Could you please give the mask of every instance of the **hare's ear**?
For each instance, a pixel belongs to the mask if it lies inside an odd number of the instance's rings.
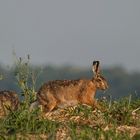
[[[93,65],[92,70],[95,75],[96,76],[100,74],[100,65],[99,67],[100,63],[99,61],[93,61]]]

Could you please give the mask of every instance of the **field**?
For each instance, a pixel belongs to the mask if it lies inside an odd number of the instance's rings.
[[[28,64],[28,59],[26,63],[20,59],[17,62],[15,74],[17,80],[17,84],[19,87],[23,96],[23,99],[20,106],[18,110],[14,111],[10,111],[8,115],[0,118],[0,140],[13,140],[17,139],[22,140],[39,140],[43,140],[47,139],[52,140],[108,140],[130,140],[128,139],[139,140],[140,138],[140,99],[133,99],[131,95],[128,97],[115,101],[110,100],[105,97],[98,100],[99,105],[100,103],[101,108],[100,110],[84,105],[79,105],[74,107],[70,107],[65,109],[60,109],[48,114],[44,114],[41,112],[41,108],[37,108],[32,111],[29,110],[30,103],[35,100],[35,88],[37,77],[37,73],[33,73]]]
[[[27,109],[20,107],[20,109],[14,112],[12,112],[6,117],[0,119],[0,139],[29,139],[33,140],[34,139],[57,139],[55,140],[65,139],[72,140],[70,139],[93,140],[99,139],[102,140],[117,140],[122,139],[127,140],[131,139],[138,140],[140,139],[140,100],[130,101],[130,98],[126,98],[119,101],[114,101],[109,103],[106,99],[101,99],[103,100],[98,101],[103,108],[103,111],[97,110],[85,105],[81,105],[74,107],[69,108],[45,115],[41,113],[40,109],[37,109],[31,112]]]

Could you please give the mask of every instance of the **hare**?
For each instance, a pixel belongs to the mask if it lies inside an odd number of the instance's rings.
[[[37,98],[38,104],[40,104],[42,107],[44,112],[48,112],[52,111],[57,108],[64,108],[70,106],[74,106],[78,104],[84,104],[89,105],[93,107],[97,107],[97,104],[95,99],[94,99],[96,91],[97,90],[105,90],[108,88],[108,84],[106,80],[101,74],[99,64],[100,64],[99,61],[93,61],[93,65],[92,67],[93,73],[96,75],[90,79],[69,80],[61,80],[49,81],[49,82],[42,85],[37,94]]]
[[[7,114],[11,109],[12,111],[17,109],[19,105],[19,99],[17,93],[13,91],[3,90],[5,91],[0,91],[0,116],[4,116],[7,115]]]

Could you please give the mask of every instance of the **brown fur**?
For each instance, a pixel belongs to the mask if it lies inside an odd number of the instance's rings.
[[[93,66],[93,70],[96,76],[91,79],[87,79],[71,80],[61,80],[49,81],[49,82],[42,85],[37,94],[37,99],[40,105],[42,105],[44,111],[46,112],[51,111],[56,108],[60,107],[65,108],[63,107],[73,106],[79,104],[86,104],[92,106],[96,106],[96,100],[94,99],[97,88],[98,89],[104,90],[108,88],[108,86],[107,82],[99,72],[99,61],[94,61]]]
[[[19,101],[17,93],[13,91],[8,91],[4,90],[6,91],[0,91],[0,116],[8,115],[6,114],[11,110],[16,110],[17,109],[19,105]]]

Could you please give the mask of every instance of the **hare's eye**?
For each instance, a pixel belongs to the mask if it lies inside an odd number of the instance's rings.
[[[103,81],[101,79],[97,79],[98,83],[99,82]]]

